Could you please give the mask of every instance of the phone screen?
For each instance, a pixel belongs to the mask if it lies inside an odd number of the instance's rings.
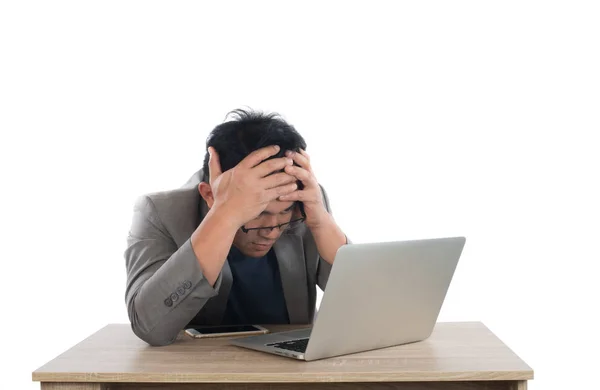
[[[217,326],[195,327],[191,328],[198,331],[199,333],[204,334],[229,333],[240,332],[256,331],[261,330],[252,325],[227,325],[225,326]]]

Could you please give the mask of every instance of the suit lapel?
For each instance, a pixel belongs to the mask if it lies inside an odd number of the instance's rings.
[[[306,269],[302,239],[300,236],[283,234],[275,243],[273,248],[277,258],[284,296],[286,303],[289,319],[291,324],[304,324],[309,323],[308,312],[307,280]]]

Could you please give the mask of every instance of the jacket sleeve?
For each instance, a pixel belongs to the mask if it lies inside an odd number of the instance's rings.
[[[124,254],[126,263],[127,276],[125,300],[133,332],[140,338],[151,345],[166,345],[172,343],[180,332],[199,311],[210,298],[217,295],[221,284],[222,277],[220,273],[213,288],[204,277],[189,239],[179,249],[160,221],[153,203],[147,195],[137,200],[134,209],[133,218],[127,241],[127,247]]]
[[[332,268],[332,265],[319,256],[317,271],[317,283],[320,288],[324,291]],[[332,215],[332,212],[328,196],[324,188],[320,185],[326,210]],[[346,235],[346,244],[351,244],[350,240]]]

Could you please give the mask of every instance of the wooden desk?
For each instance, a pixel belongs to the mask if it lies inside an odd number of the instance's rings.
[[[140,389],[264,389],[373,389],[436,390],[440,389],[497,390],[503,389],[526,390],[528,380],[533,379],[533,371],[489,330],[479,322],[461,323],[438,323],[431,337],[421,342],[310,362],[305,362],[228,345],[227,339],[193,339],[181,333],[173,345],[162,347],[151,347],[136,337],[128,325],[122,324],[107,326],[35,371],[32,376],[34,381],[40,381],[42,390],[69,389],[73,390]],[[266,326],[273,331],[293,329],[289,326]]]

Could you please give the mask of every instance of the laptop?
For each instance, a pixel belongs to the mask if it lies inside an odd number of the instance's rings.
[[[316,319],[311,328],[232,339],[230,343],[237,346],[306,361],[310,361],[421,341],[429,337],[433,330],[466,240],[462,237],[344,245],[337,252]]]

